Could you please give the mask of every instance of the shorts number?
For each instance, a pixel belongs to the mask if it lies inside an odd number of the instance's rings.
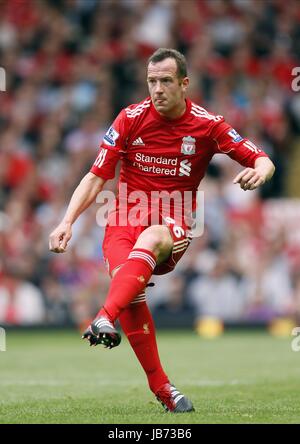
[[[174,224],[172,227],[172,229],[176,237],[179,238],[183,236],[184,236],[185,232],[183,228],[177,225],[175,225],[175,220],[174,219],[170,217],[166,217],[165,220],[170,224]]]
[[[175,225],[173,227],[173,231],[176,237],[179,238],[183,236],[184,236],[185,232],[183,228]]]

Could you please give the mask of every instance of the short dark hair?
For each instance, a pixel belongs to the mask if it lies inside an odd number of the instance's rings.
[[[175,60],[177,67],[177,77],[179,78],[183,78],[187,76],[187,64],[185,56],[177,50],[168,48],[159,48],[149,57],[148,61],[148,65],[151,63],[156,63],[164,60],[168,58],[171,58]]]

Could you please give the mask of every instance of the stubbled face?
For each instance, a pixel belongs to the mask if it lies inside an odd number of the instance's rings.
[[[170,57],[160,62],[148,64],[147,81],[150,95],[153,103],[157,111],[163,116],[171,119],[179,117],[185,112],[185,94],[190,80],[186,77],[180,80],[177,76],[177,68],[176,61]]]

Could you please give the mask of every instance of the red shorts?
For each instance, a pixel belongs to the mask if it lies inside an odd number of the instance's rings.
[[[105,234],[102,246],[104,255],[104,259],[109,272],[111,274],[113,270],[123,264],[127,259],[139,236],[148,226],[137,226],[135,227],[130,225],[124,226],[110,226],[108,223],[105,230]],[[169,229],[174,242],[172,253],[166,261],[155,267],[153,274],[160,275],[170,272],[174,269],[177,263],[183,255],[191,242],[191,234],[187,227],[176,225],[174,219],[166,218],[164,223]]]

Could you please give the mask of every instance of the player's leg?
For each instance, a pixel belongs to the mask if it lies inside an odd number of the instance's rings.
[[[147,376],[149,386],[151,390],[155,395],[157,399],[164,407],[166,411],[177,413],[181,413],[193,411],[193,406],[190,400],[176,389],[170,382],[162,367],[157,347],[155,327],[151,313],[145,301],[142,300],[142,296],[139,296],[124,309],[120,315],[119,320],[123,330],[127,337],[135,353]]]
[[[131,250],[132,250],[136,237],[135,237],[131,227],[121,227],[107,224],[103,241],[102,246],[106,267],[111,278],[113,278],[117,271],[126,261]],[[119,333],[111,322],[106,319],[101,318],[97,315],[91,324],[87,328],[81,337],[88,340],[91,346],[95,346],[101,344],[108,348],[112,348],[120,344],[121,338]]]
[[[112,280],[111,284],[104,306],[99,312],[97,316],[99,317],[103,316],[113,323],[117,319],[128,304],[134,300],[136,296],[143,292],[156,266],[164,262],[172,254],[173,239],[167,226],[159,225],[153,225],[142,231],[128,257],[122,267]]]
[[[114,270],[123,265],[118,273],[112,276],[112,282],[106,300],[104,307],[99,311],[95,319],[84,333],[82,337],[88,339],[91,345],[102,344],[110,348],[119,345],[121,338],[114,326],[114,322],[119,316],[122,310],[137,296],[143,293],[148,281],[152,274],[157,262],[161,263],[169,256],[172,248],[173,240],[166,226],[152,226],[144,230],[144,226],[136,229],[132,227],[107,227],[103,244],[103,249],[108,260],[108,254],[110,267]],[[138,248],[141,244],[144,248]],[[135,241],[136,245],[132,248]]]
[[[162,385],[169,383],[169,379],[163,369],[160,361],[156,339],[156,334],[154,322],[150,311],[146,302],[146,295],[141,294],[134,299],[122,312],[119,319],[122,329],[126,335],[130,344],[146,374],[151,392],[156,393]]]

